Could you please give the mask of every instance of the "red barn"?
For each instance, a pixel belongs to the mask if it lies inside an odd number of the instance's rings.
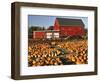
[[[59,31],[49,30],[45,30],[41,31],[33,31],[33,39],[43,39],[48,38],[46,39],[55,38],[59,38]]]
[[[73,36],[79,35],[80,36],[84,35],[85,31],[84,30],[84,24],[81,19],[75,19],[61,18],[56,18],[54,26],[54,30],[59,30],[60,32],[60,37]]]
[[[84,24],[81,19],[76,19],[62,18],[56,18],[54,26],[50,26],[47,30],[40,31],[42,30],[38,31],[33,31],[33,38],[36,39],[52,38],[66,37],[69,36],[81,36],[85,34]]]

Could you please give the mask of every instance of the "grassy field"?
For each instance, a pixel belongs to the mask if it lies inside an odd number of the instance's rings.
[[[87,39],[83,39],[73,40],[69,39],[71,40],[34,40],[30,39],[32,40],[29,39],[28,44],[28,66],[42,66],[57,65],[69,65],[76,64],[74,65],[79,64],[87,64],[88,62],[88,56],[87,54],[88,50],[88,46]]]

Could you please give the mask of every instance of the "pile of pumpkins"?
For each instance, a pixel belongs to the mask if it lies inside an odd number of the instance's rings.
[[[63,65],[63,63],[60,58],[60,55],[63,53],[57,49],[58,46],[61,50],[62,49],[66,50],[67,54],[65,54],[64,58],[65,56],[66,60],[69,60],[75,63],[76,64],[87,64],[88,62],[88,56],[87,58],[88,49],[87,40],[80,40],[78,41],[66,41],[62,42],[56,41],[58,42],[53,42],[52,44],[46,43],[34,43],[28,46],[28,65],[31,66],[41,66],[56,65]],[[56,47],[51,47],[53,45]]]
[[[68,53],[66,56],[66,58],[77,64],[87,64],[88,62],[88,45],[86,44],[88,44],[87,40],[82,40],[78,41],[71,41],[70,43],[70,41],[59,43],[60,47],[66,49],[66,50]]]
[[[37,43],[39,44],[34,45],[36,44],[32,45],[31,44],[28,48],[28,62],[29,66],[40,66],[53,65],[62,65],[62,62],[58,56],[60,53],[60,51],[55,48],[51,48],[49,44],[46,43],[42,44]]]

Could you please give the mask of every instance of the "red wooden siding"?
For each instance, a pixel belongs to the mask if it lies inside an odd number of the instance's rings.
[[[58,22],[56,18],[54,26],[54,30],[60,30],[60,27]]]
[[[84,28],[81,26],[61,26],[60,29],[61,27],[60,32],[60,36],[70,36],[79,35],[80,36],[84,35]]]
[[[33,31],[33,38],[37,39],[41,39],[45,38],[45,32],[43,31]]]

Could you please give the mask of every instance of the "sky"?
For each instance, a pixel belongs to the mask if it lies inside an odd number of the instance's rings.
[[[85,28],[88,28],[88,18],[86,17],[78,17],[64,16],[47,16],[43,15],[45,16],[41,15],[29,15],[28,18],[28,27],[34,26],[38,26],[48,28],[50,26],[54,26],[55,19],[58,18],[70,18],[74,19],[72,18],[77,19],[82,19],[83,23],[85,24]]]

